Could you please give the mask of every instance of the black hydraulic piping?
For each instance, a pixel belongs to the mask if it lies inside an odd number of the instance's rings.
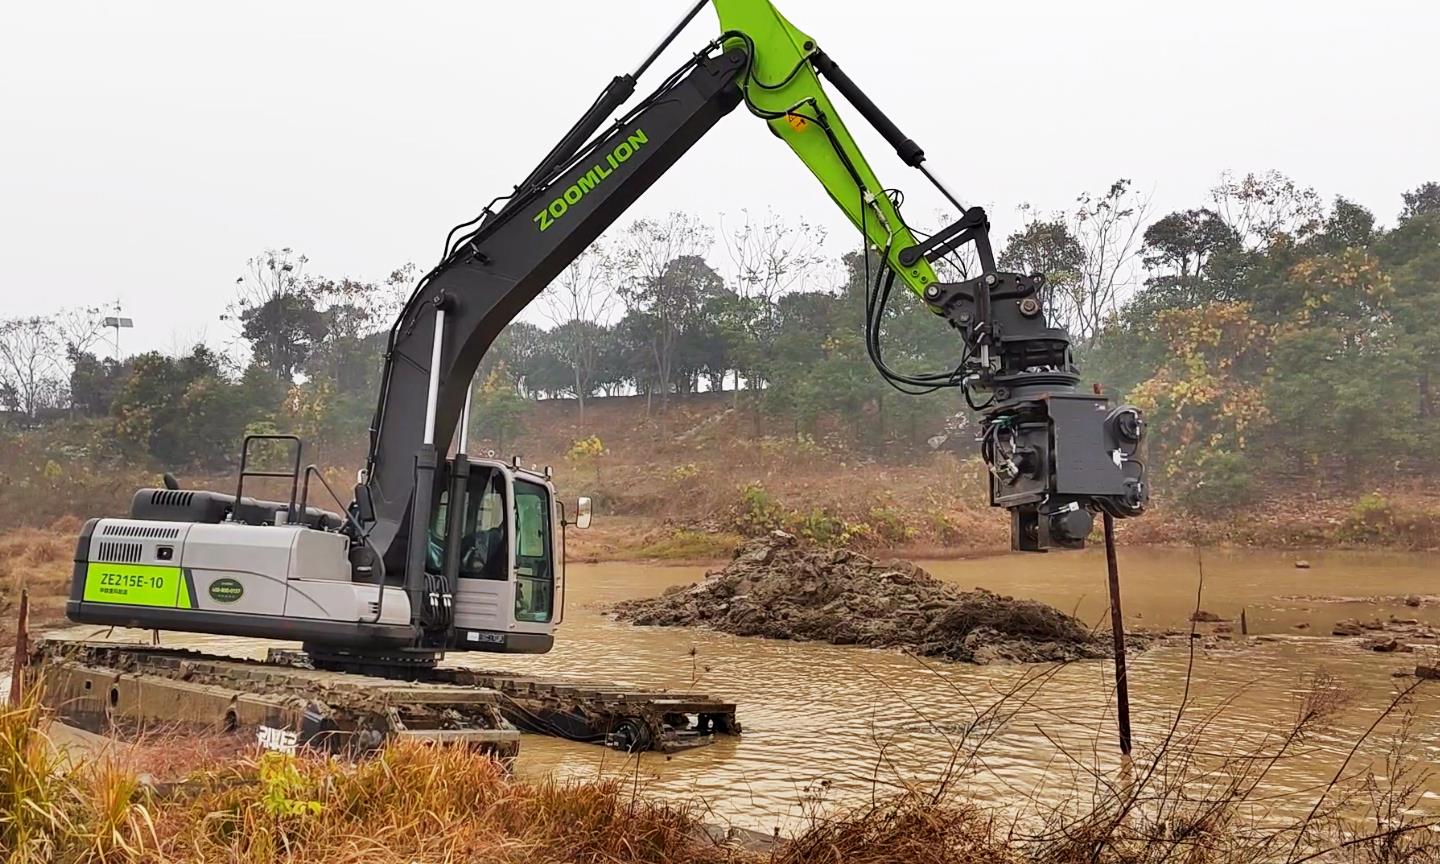
[[[661,40],[636,70],[630,74],[632,78],[638,80],[653,63],[693,19],[710,0],[697,0],[681,19]]]
[[[472,390],[468,391],[457,434],[458,441],[455,456],[450,461],[450,476],[447,506],[446,543],[442,567],[443,590],[451,596],[456,592],[462,563],[461,554],[465,517],[468,510],[468,488],[471,466],[468,454],[469,421],[472,404],[473,381]]]
[[[517,187],[521,192],[548,182],[554,173],[568,163],[580,149],[634,93],[639,79],[710,0],[698,0],[662,39],[633,72],[615,76],[592,105],[531,173]],[[502,210],[508,209],[513,199]]]
[[[923,164],[926,158],[923,150],[918,143],[904,134],[898,127],[834,61],[822,51],[817,51],[810,57],[815,70],[830,81],[845,98],[881,135],[896,151],[901,160],[908,166],[918,169],[962,214],[969,208],[941,182],[937,176]]]

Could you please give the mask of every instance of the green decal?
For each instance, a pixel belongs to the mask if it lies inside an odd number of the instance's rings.
[[[83,601],[92,602],[175,608],[183,588],[183,576],[179,567],[154,565],[126,564],[95,562],[87,565]]]
[[[237,580],[230,578],[222,578],[214,581],[209,585],[208,592],[212,599],[222,603],[231,603],[237,601],[243,596],[244,590],[243,585]]]
[[[644,131],[637,128],[606,155],[602,162],[597,162],[580,177],[576,183],[567,187],[541,211],[531,218],[541,232],[548,230],[556,219],[563,217],[572,205],[578,204],[582,198],[608,177],[622,163],[626,162],[642,147],[648,143],[648,137]]]

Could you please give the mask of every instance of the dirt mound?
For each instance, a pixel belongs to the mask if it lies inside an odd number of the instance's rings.
[[[673,588],[660,597],[622,602],[611,609],[619,619],[650,626],[703,626],[734,634],[906,649],[916,654],[977,663],[998,661],[1043,662],[1106,657],[1108,641],[1091,633],[1079,620],[1037,601],[1018,600],[981,589],[964,591],[940,581],[909,561],[877,561],[847,550],[801,550],[792,535],[777,532],[743,546],[729,565],[711,573],[698,585]]]

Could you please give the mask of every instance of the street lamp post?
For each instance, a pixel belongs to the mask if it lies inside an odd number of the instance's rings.
[[[114,329],[114,346],[116,363],[121,361],[119,334],[122,328],[133,328],[133,319],[126,317],[116,316],[108,316],[103,319],[103,327]],[[119,307],[117,303],[117,314],[119,311]]]

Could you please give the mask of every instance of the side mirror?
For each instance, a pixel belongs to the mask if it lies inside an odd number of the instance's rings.
[[[577,504],[576,518],[574,523],[578,529],[586,529],[590,527],[592,514],[592,501],[590,497],[579,497]]]

